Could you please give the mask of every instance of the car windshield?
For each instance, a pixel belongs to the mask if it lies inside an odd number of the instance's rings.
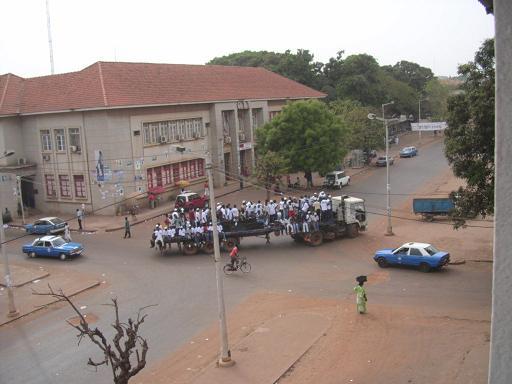
[[[193,200],[198,199],[201,197],[197,194],[192,194],[190,195],[189,196],[189,200]]]
[[[425,248],[425,250],[428,254],[432,256],[433,255],[439,252],[439,250],[434,247],[435,246],[430,245],[429,246]]]
[[[327,176],[326,174],[326,179],[329,181],[334,181],[335,179],[335,178],[334,174],[328,174]]]
[[[63,220],[58,218],[55,218],[50,221],[54,224],[60,224],[65,222]]]
[[[53,246],[56,247],[66,244],[66,243],[62,238],[58,238],[53,241]]]

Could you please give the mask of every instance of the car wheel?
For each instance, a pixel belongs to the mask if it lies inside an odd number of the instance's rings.
[[[377,262],[379,266],[379,267],[383,268],[387,268],[389,265],[389,264],[385,258],[381,257],[379,258],[378,258]]]
[[[59,256],[59,259],[64,261],[65,260],[67,259],[67,256],[63,253],[62,252]]]
[[[34,252],[29,252],[28,255],[28,257],[33,258],[37,257],[36,256],[36,253]]]
[[[429,264],[425,263],[421,263],[419,267],[420,271],[426,273],[430,272],[431,268]]]

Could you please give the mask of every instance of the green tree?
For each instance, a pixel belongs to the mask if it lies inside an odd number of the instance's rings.
[[[446,155],[455,175],[466,181],[466,186],[451,194],[456,206],[455,215],[463,218],[478,215],[484,216],[494,213],[494,159],[495,95],[494,40],[490,39],[485,41],[476,54],[473,62],[459,66],[458,73],[465,77],[465,81],[462,87],[464,93],[448,98],[448,123],[449,127],[446,131],[445,146]]]
[[[419,93],[423,93],[426,84],[435,77],[434,76],[433,72],[428,68],[420,66],[419,64],[403,60],[392,66],[387,66],[381,67],[397,80],[407,84]]]
[[[235,66],[241,66],[262,67],[286,77],[319,90],[321,86],[321,72],[323,64],[318,62],[314,62],[314,55],[307,50],[299,49],[296,53],[292,53],[290,50],[280,53],[265,51],[245,51],[215,58],[211,60],[208,64]]]
[[[347,141],[349,149],[357,149],[370,150],[382,148],[384,144],[383,138],[385,134],[384,129],[382,124],[378,124],[368,119],[368,115],[372,110],[368,107],[364,107],[360,102],[346,99],[347,100],[337,100],[329,104],[330,110],[334,113],[344,122],[347,127],[349,132]]]
[[[346,145],[348,130],[345,124],[333,113],[329,110],[326,104],[316,100],[295,101],[286,105],[278,116],[257,130],[257,149],[260,156],[264,156],[268,152],[273,152],[281,156],[288,166],[290,172],[302,171],[306,173],[313,172],[327,173],[342,161],[347,152]]]
[[[448,99],[450,91],[448,87],[435,78],[431,80],[426,84],[425,89],[425,93],[427,97],[426,105],[426,109],[430,114],[433,121],[442,121],[446,120],[447,116],[447,111]],[[421,113],[425,116],[427,114]]]
[[[270,191],[273,184],[284,174],[288,172],[288,165],[285,159],[279,154],[275,152],[271,151],[267,151],[259,156],[256,165],[256,176],[259,182],[263,183],[267,191],[267,200],[271,199],[270,198]]]

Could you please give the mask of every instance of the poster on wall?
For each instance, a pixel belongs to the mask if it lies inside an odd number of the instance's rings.
[[[104,156],[102,150],[94,150],[95,166],[95,170],[93,171],[95,178],[97,182],[101,182],[108,181],[112,179],[112,172],[109,166],[105,165]]]

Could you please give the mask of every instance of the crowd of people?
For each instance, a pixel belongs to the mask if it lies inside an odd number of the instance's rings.
[[[217,228],[220,236],[225,238],[225,231],[237,227],[239,223],[250,221],[256,221],[263,226],[272,225],[285,234],[307,233],[319,230],[320,222],[330,221],[333,217],[331,196],[323,192],[305,195],[298,198],[288,197],[281,197],[279,201],[275,200],[269,200],[253,202],[244,200],[240,206],[220,203],[216,205]],[[166,216],[164,224],[157,224],[152,235],[151,248],[158,244],[164,247],[168,243],[192,240],[198,244],[202,242],[211,242],[213,238],[213,228],[211,218],[211,210],[207,207],[192,210],[175,209]]]

